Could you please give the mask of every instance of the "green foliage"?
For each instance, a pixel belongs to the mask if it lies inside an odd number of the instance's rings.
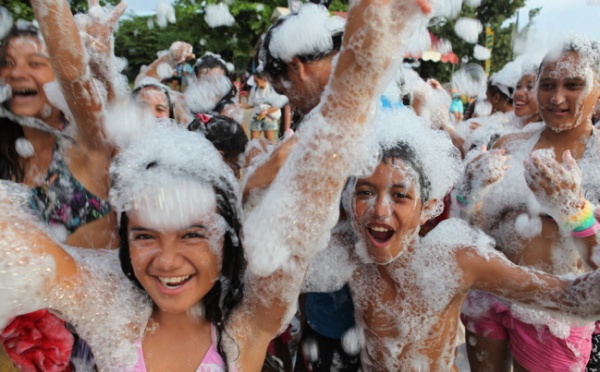
[[[506,63],[513,59],[512,50],[512,38],[515,31],[515,23],[507,20],[512,18],[518,10],[525,5],[526,0],[484,0],[480,6],[476,9],[464,6],[458,18],[452,20],[442,20],[436,25],[429,29],[441,39],[448,39],[452,44],[453,50],[459,58],[468,57],[470,61],[484,65],[484,62],[477,61],[472,57],[474,45],[468,43],[459,38],[454,31],[456,20],[461,17],[478,18],[485,27],[491,27],[495,35],[491,63],[491,72],[495,72],[502,68]],[[424,62],[419,70],[422,77],[434,77],[442,81],[449,81],[453,70],[459,67],[444,63]],[[485,29],[480,36],[478,44],[485,45]]]
[[[237,70],[245,70],[255,52],[261,37],[271,24],[271,16],[277,6],[287,7],[287,0],[265,0],[261,2],[235,1],[230,7],[230,11],[237,22],[231,27],[225,27],[209,28],[204,19],[204,2],[194,0],[175,0],[174,7],[176,12],[177,22],[162,29],[152,21],[153,17],[133,17],[123,20],[116,39],[115,48],[115,54],[127,58],[129,63],[126,73],[130,79],[135,77],[141,65],[151,63],[156,57],[156,51],[168,49],[173,41],[184,41],[191,44],[197,57],[201,56],[208,51],[220,54],[226,60],[233,63]],[[217,3],[217,0],[206,0],[208,4]],[[148,27],[149,22],[154,24],[153,28]]]
[[[30,21],[34,19],[33,11],[28,3],[21,0],[3,0],[2,6],[8,9],[12,14],[14,20],[22,19]]]

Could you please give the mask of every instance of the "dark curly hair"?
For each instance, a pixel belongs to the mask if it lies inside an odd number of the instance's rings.
[[[217,349],[225,361],[227,360],[222,342],[223,336],[227,336],[225,326],[234,308],[242,301],[244,293],[244,285],[243,280],[246,264],[242,242],[241,230],[242,226],[241,217],[238,213],[237,205],[239,201],[233,188],[223,177],[219,182],[220,187],[216,183],[212,185],[216,195],[217,211],[224,219],[228,225],[228,229],[224,236],[222,252],[222,260],[221,277],[203,298],[206,319],[210,321],[217,329],[219,336]],[[128,217],[124,211],[120,217],[119,234],[120,238],[119,257],[122,270],[127,277],[137,286],[143,290],[142,286],[134,274],[130,253],[128,237]],[[157,165],[156,164],[149,164],[148,169]]]
[[[187,130],[204,133],[205,137],[213,144],[218,151],[222,151],[225,157],[237,156],[245,151],[246,146],[249,141],[247,136],[242,127],[237,121],[228,117],[220,115],[199,115],[187,126]]]

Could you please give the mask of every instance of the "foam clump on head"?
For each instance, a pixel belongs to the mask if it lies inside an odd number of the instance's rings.
[[[544,62],[558,59],[563,54],[569,51],[573,51],[577,53],[579,57],[579,66],[572,65],[572,66],[567,65],[559,66],[572,72],[581,73],[585,73],[585,70],[589,69],[593,72],[595,80],[598,80],[600,76],[600,43],[587,37],[576,34],[568,36],[559,48],[552,49],[546,57]]]
[[[290,62],[295,56],[308,55],[332,51],[334,46],[331,36],[337,33],[342,33],[346,22],[340,17],[330,15],[325,7],[311,3],[307,3],[301,7],[299,13],[286,16],[277,30],[273,30],[269,47],[269,52],[273,57],[278,58],[286,62]]]
[[[179,228],[187,226],[193,220],[215,210],[216,202],[214,187],[224,190],[236,199],[231,207],[239,209],[240,192],[238,184],[232,172],[223,161],[220,155],[211,143],[198,133],[188,131],[183,128],[172,126],[160,126],[133,140],[117,157],[111,166],[110,171],[113,184],[110,193],[111,204],[118,213],[136,210],[150,223],[167,228]]]
[[[454,146],[446,133],[438,130],[429,129],[428,124],[412,110],[407,108],[398,109],[383,109],[378,112],[375,119],[375,127],[373,139],[380,149],[386,150],[395,147],[399,144],[405,144],[414,151],[416,164],[422,168],[422,174],[427,185],[421,185],[427,189],[429,196],[428,200],[434,199],[438,200],[438,207],[434,214],[440,214],[444,196],[450,192],[462,172],[462,166],[458,149]]]

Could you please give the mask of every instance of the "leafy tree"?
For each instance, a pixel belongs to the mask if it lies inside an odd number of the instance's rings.
[[[470,62],[485,64],[472,58],[474,45],[466,42],[458,37],[454,31],[454,26],[458,18],[466,17],[479,19],[484,27],[490,27],[494,33],[494,41],[491,62],[491,72],[497,71],[513,58],[512,51],[512,41],[516,25],[508,20],[512,18],[518,10],[524,6],[527,0],[483,0],[479,8],[471,8],[465,5],[457,19],[447,20],[442,20],[436,25],[430,27],[430,31],[441,39],[448,39],[452,44],[454,53],[461,59],[466,56]],[[456,67],[450,64],[421,61],[420,74],[424,77],[434,77],[442,81],[449,81],[452,73]],[[485,29],[479,37],[478,44],[485,46]]]
[[[264,0],[263,2],[237,1],[230,5],[230,11],[236,20],[234,26],[210,28],[204,19],[204,13],[205,5],[219,2],[215,0],[202,1],[190,0],[176,0],[174,4],[177,22],[162,29],[153,21],[154,17],[134,17],[123,21],[118,32],[115,45],[115,54],[127,58],[129,64],[126,72],[130,79],[136,75],[141,65],[151,63],[156,57],[156,51],[168,49],[173,41],[184,41],[193,45],[196,56],[200,57],[207,51],[220,54],[224,59],[234,64],[237,70],[244,70],[254,54],[263,34],[271,24],[271,16],[277,6],[287,6],[287,0]]]
[[[17,0],[3,0],[1,5],[7,8],[12,13],[15,20],[20,19],[31,21],[34,17],[29,1]],[[85,12],[88,8],[87,0],[67,0],[70,6],[73,13]],[[115,5],[120,2],[118,0],[101,0],[100,3],[102,5],[110,4]]]

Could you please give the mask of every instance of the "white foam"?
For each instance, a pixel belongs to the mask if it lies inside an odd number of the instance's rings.
[[[491,58],[491,50],[485,47],[480,45],[475,45],[473,55],[475,59],[483,61],[487,60]]]
[[[224,3],[220,3],[216,4],[210,4],[205,7],[205,12],[204,19],[210,28],[214,28],[223,26],[230,27],[235,24],[235,18],[230,13],[228,5]]]
[[[228,77],[223,75],[210,74],[202,77],[188,87],[188,88],[184,94],[185,104],[194,112],[212,112],[220,100],[229,93],[232,87],[232,83]]]
[[[0,7],[0,40],[4,38],[8,33],[12,27],[13,25],[12,15],[11,14],[6,8]]]
[[[307,3],[302,6],[297,14],[293,15],[289,15],[285,22],[273,32],[269,48],[270,52],[275,58],[279,58],[286,62],[291,61],[293,57],[300,55],[309,55],[332,50],[333,46],[331,35],[336,32],[341,32],[345,24],[344,20],[336,16],[331,16],[325,7],[317,5],[311,3]]]
[[[456,34],[462,39],[469,43],[473,44],[477,43],[479,36],[483,30],[483,27],[481,23],[478,19],[466,18],[461,18],[457,20],[454,30]]]
[[[156,12],[157,20],[159,27],[164,28],[170,23],[172,24],[176,23],[176,19],[175,10],[173,6],[169,3],[165,1],[162,1],[157,4]]]
[[[15,148],[20,157],[27,158],[28,158],[34,155],[35,151],[33,146],[30,141],[29,141],[24,137],[19,137],[15,142]]]

